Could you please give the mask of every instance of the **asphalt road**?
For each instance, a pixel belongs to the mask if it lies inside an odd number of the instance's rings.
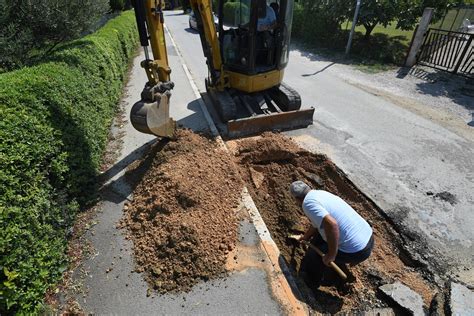
[[[374,200],[403,232],[408,246],[415,257],[441,271],[445,268],[449,276],[469,284],[474,285],[473,261],[474,221],[474,145],[472,140],[445,128],[436,122],[378,96],[342,80],[340,74],[331,73],[330,62],[318,60],[303,52],[293,50],[290,55],[290,62],[286,70],[285,81],[301,93],[304,107],[315,106],[314,124],[306,129],[286,132],[307,149],[327,154],[363,192]],[[166,13],[166,23],[199,88],[204,91],[204,78],[208,75],[198,33],[188,28],[188,16],[175,11]]]

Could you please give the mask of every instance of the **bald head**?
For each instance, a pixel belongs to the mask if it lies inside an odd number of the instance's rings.
[[[295,198],[300,199],[304,199],[304,198],[306,195],[311,189],[305,182],[301,181],[294,181],[290,186],[290,192]]]

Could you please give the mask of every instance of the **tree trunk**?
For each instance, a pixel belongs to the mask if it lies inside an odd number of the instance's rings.
[[[378,23],[369,24],[371,23],[365,23],[363,24],[366,31],[365,35],[364,36],[364,40],[368,41],[373,30],[377,24]]]

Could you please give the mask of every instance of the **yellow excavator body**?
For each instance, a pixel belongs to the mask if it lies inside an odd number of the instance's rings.
[[[218,0],[218,8],[212,8],[212,0],[189,0],[196,19],[204,55],[207,61],[209,75],[206,81],[207,92],[215,107],[220,118],[228,126],[223,135],[231,138],[257,134],[264,131],[293,129],[309,126],[313,121],[314,108],[301,110],[301,98],[296,91],[283,82],[284,70],[288,63],[291,28],[294,0]],[[141,44],[145,50],[145,60],[141,63],[148,76],[148,81],[142,93],[142,99],[132,108],[131,121],[135,128],[143,132],[163,137],[173,137],[176,123],[169,117],[169,101],[173,84],[170,80],[170,73],[165,42],[163,8],[165,3],[161,0],[133,0]],[[240,9],[232,17],[226,16],[228,10],[223,10],[226,3],[238,4]],[[213,9],[217,9],[219,24],[215,25]],[[148,57],[149,41],[152,49],[153,60]]]
[[[282,82],[284,74],[284,70],[274,70],[269,72],[253,75],[248,75],[230,71],[227,71],[226,73],[229,79],[230,87],[246,93],[253,93],[263,91],[279,85]]]

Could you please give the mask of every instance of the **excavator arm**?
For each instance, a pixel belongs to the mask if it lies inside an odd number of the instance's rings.
[[[140,42],[145,54],[145,60],[141,61],[141,66],[145,69],[148,80],[141,94],[141,100],[135,104],[132,108],[130,116],[131,122],[135,129],[141,132],[167,138],[173,138],[175,133],[176,125],[175,121],[169,116],[169,104],[174,83],[170,79],[171,70],[169,66],[165,40],[163,10],[164,4],[163,0],[131,0],[135,10],[135,15],[140,38]],[[153,61],[149,56],[148,48],[150,43],[153,56]]]
[[[164,6],[164,0],[133,0],[132,4],[135,10],[135,15],[141,44],[145,54],[145,59],[140,63],[146,72],[148,80],[141,94],[141,100],[132,107],[130,118],[134,128],[141,132],[171,139],[174,135],[176,123],[169,115],[169,102],[174,84],[170,79],[171,70],[169,66],[165,39],[163,10]],[[191,0],[190,3],[196,15],[200,30],[202,46],[207,62],[212,86],[222,89],[228,84],[224,74],[219,42],[214,23],[211,0]],[[149,49],[150,43],[153,59],[149,55]]]
[[[195,14],[204,54],[206,58],[211,80],[210,84],[221,89],[228,85],[228,81],[224,74],[220,45],[217,32],[215,27],[211,0],[190,0],[190,4]]]

